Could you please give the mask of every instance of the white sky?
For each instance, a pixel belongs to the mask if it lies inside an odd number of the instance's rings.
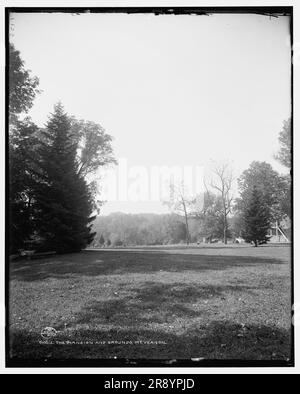
[[[67,14],[14,14],[11,40],[19,50],[27,68],[40,78],[40,88],[44,91],[36,100],[30,115],[38,125],[43,126],[56,101],[61,100],[69,114],[99,123],[114,137],[113,146],[117,158],[126,158],[129,166],[143,166],[149,171],[154,166],[206,166],[210,159],[218,160],[227,159],[232,161],[237,176],[254,160],[267,161],[279,172],[287,172],[272,157],[278,149],[278,135],[284,119],[290,117],[290,50],[288,17],[271,18],[257,15],[170,16],[111,14],[85,14],[78,16]],[[115,211],[136,212],[162,212],[167,209],[158,202],[115,201],[106,203],[103,213]]]

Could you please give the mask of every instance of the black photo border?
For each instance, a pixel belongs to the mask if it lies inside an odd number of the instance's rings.
[[[6,367],[11,368],[71,368],[83,368],[100,367],[104,368],[123,367],[156,367],[169,368],[179,367],[196,368],[261,367],[295,367],[295,331],[293,323],[293,309],[291,313],[291,361],[277,360],[242,360],[234,359],[230,360],[222,359],[215,360],[211,359],[204,359],[200,361],[184,360],[180,359],[176,360],[150,359],[51,359],[32,359],[10,358],[9,309],[9,192],[8,140],[8,130],[9,108],[8,103],[9,81],[8,75],[9,59],[9,17],[11,13],[103,13],[142,14],[149,13],[157,15],[197,15],[228,14],[258,14],[273,17],[283,15],[290,16],[291,62],[291,113],[292,147],[294,142],[293,134],[294,104],[293,99],[294,95],[293,80],[293,6],[245,6],[187,7],[183,6],[165,7],[78,7],[65,7],[5,7],[5,52],[6,56],[5,71],[5,149],[6,153],[5,162],[5,305],[6,309],[5,318],[5,343]],[[291,169],[292,185],[291,189],[292,205],[291,268],[291,293],[292,307],[294,304],[294,181],[293,177],[294,167],[294,157],[292,148],[292,165]]]

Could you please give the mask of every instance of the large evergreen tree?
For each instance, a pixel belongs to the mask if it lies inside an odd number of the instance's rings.
[[[290,190],[289,183],[285,176],[281,176],[277,171],[275,171],[269,163],[254,161],[250,164],[249,168],[244,171],[238,180],[239,189],[241,197],[241,201],[237,198],[237,209],[240,205],[240,202],[247,200],[248,196],[252,194],[253,187],[257,188],[262,196],[265,203],[269,208],[272,216],[272,221],[279,221],[289,212],[290,198]]]
[[[36,185],[36,193],[39,210],[38,221],[39,219],[39,231],[44,240],[44,248],[48,250],[54,250],[59,253],[78,251],[87,246],[93,239],[95,233],[91,233],[91,223],[94,217],[91,217],[92,211],[92,206],[91,194],[84,178],[78,172],[78,163],[76,157],[78,146],[74,139],[70,119],[65,112],[61,104],[57,104],[43,132],[44,138],[41,142],[39,170],[39,181]]]
[[[242,234],[243,238],[248,242],[253,242],[256,247],[261,244],[267,243],[269,239],[268,235],[268,231],[270,227],[271,218],[271,214],[269,206],[265,202],[264,197],[261,191],[254,185],[247,198],[243,202],[243,213]]]

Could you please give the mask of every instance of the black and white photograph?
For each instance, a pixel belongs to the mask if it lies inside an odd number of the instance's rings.
[[[6,8],[6,294],[6,362],[9,367],[106,367],[290,367],[294,367],[293,176],[293,7],[178,7],[66,8]]]

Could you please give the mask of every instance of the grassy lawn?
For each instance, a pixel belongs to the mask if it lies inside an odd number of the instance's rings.
[[[30,261],[10,262],[10,357],[15,358],[88,358],[107,359],[111,358],[182,359],[201,358],[218,359],[269,360],[288,360],[291,356],[291,273],[290,258],[291,250],[288,245],[270,245],[257,248],[242,245],[214,246],[198,247],[143,248],[126,250],[93,250],[75,254],[63,255]],[[56,336],[45,341],[41,336],[41,331],[46,327],[53,327],[57,332]]]

